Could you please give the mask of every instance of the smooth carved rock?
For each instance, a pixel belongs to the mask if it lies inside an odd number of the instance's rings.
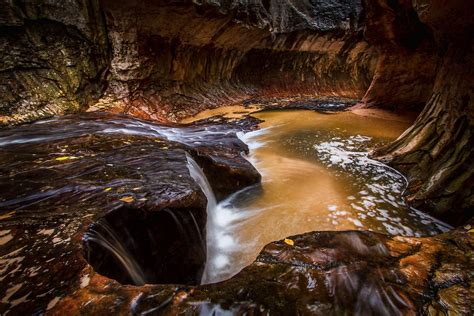
[[[294,242],[293,246],[283,241],[273,242],[264,248],[255,262],[230,279],[217,284],[198,286],[149,285],[141,287],[123,287],[88,270],[84,272],[92,275],[90,284],[61,300],[50,313],[57,315],[67,312],[89,314],[108,312],[141,314],[154,313],[167,315],[178,314],[205,314],[229,312],[235,314],[312,315],[350,314],[369,315],[404,315],[448,313],[469,314],[473,312],[471,303],[474,296],[472,288],[472,264],[473,234],[460,230],[435,237],[421,238],[397,237],[391,238],[375,233],[350,231],[346,232],[315,232],[289,237]]]
[[[407,193],[408,200],[417,207],[455,225],[459,225],[472,218],[474,209],[473,187],[474,183],[473,149],[474,99],[474,42],[468,33],[474,28],[472,17],[474,6],[471,2],[452,1],[447,8],[438,1],[417,1],[415,8],[419,14],[421,21],[429,27],[441,51],[433,87],[428,101],[412,127],[393,143],[374,152],[377,157],[386,161],[407,174],[410,181]],[[446,21],[454,21],[452,25]]]
[[[162,126],[118,116],[90,114],[81,117],[69,116],[11,129],[3,129],[0,138],[3,175],[0,182],[2,192],[0,232],[2,269],[1,312],[29,314],[47,311],[52,314],[155,313],[173,314],[180,313],[196,314],[226,311],[234,313],[309,314],[357,313],[362,314],[430,313],[454,311],[469,314],[471,298],[473,234],[463,228],[440,236],[423,238],[393,237],[367,232],[312,232],[269,244],[262,251],[254,263],[229,280],[217,284],[198,286],[205,259],[205,197],[189,174],[185,152],[192,154],[210,176],[216,173],[229,180],[214,188],[221,196],[259,180],[259,175],[240,154],[247,149],[235,136],[235,131],[253,125],[253,121],[214,125],[205,121],[189,126]],[[133,286],[137,279],[125,271],[120,261],[95,240],[101,233],[112,244],[116,238],[141,269],[142,282],[156,284]]]
[[[1,268],[0,313],[29,314],[46,310],[49,304],[81,284],[87,284],[89,279],[81,271],[93,269],[125,284],[134,284],[133,280],[110,248],[127,252],[141,268],[143,281],[149,283],[176,283],[199,284],[206,257],[205,233],[206,221],[206,198],[190,174],[186,154],[207,159],[202,168],[209,173],[217,172],[228,180],[215,189],[221,196],[260,181],[260,175],[241,154],[249,150],[235,135],[239,125],[211,124],[205,123],[179,127],[156,125],[128,118],[109,115],[88,114],[80,117],[67,116],[0,131],[0,190],[2,194],[0,202],[0,244]]]
[[[161,121],[175,121],[204,109],[242,100],[255,95],[338,95],[360,99],[369,85],[376,55],[362,38],[362,4],[358,1],[283,2],[279,1],[99,1],[93,1],[89,4],[74,0],[62,14],[60,2],[5,3],[7,13],[0,23],[4,30],[1,36],[5,49],[1,59],[9,67],[3,73],[1,106],[4,124],[31,120],[48,115],[82,110],[91,106]],[[24,55],[22,59],[17,58],[17,54]]]

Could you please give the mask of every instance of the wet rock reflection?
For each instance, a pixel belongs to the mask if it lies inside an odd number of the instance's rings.
[[[86,288],[97,279],[85,259],[89,259],[94,269],[125,284],[164,283],[199,284],[206,257],[203,245],[206,219],[206,197],[190,175],[187,167],[186,152],[201,160],[206,173],[218,172],[228,180],[215,190],[223,195],[259,181],[260,177],[256,171],[240,154],[248,149],[235,135],[241,128],[237,125],[205,122],[180,127],[158,125],[122,116],[99,114],[86,114],[79,116],[67,116],[16,127],[1,129],[0,134],[0,283],[0,313],[31,314],[53,309],[62,297],[78,288]],[[131,273],[123,267],[139,266],[143,273]]]

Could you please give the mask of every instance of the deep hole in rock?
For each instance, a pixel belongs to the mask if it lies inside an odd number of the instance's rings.
[[[197,216],[193,214],[206,214],[206,212],[197,208],[165,208],[158,211],[154,211],[129,207],[123,207],[110,213],[91,225],[83,237],[85,257],[96,271],[123,284],[188,284],[192,285],[200,283],[206,259],[205,230],[205,216]]]

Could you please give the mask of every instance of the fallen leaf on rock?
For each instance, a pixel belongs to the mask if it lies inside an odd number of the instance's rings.
[[[113,188],[109,187],[103,190],[105,191],[103,192],[107,192],[111,190]]]
[[[77,157],[71,156],[63,156],[55,158],[55,160],[60,161],[68,160],[73,159],[77,159]]]
[[[471,229],[467,232],[470,233],[474,233],[474,229]]]
[[[0,220],[6,219],[10,217],[15,214],[15,211],[10,211],[12,212],[9,212],[3,215],[0,215]]]
[[[294,241],[290,239],[286,238],[284,240],[285,243],[291,246],[294,246]]]
[[[126,196],[128,197],[124,197],[119,200],[125,202],[127,203],[130,203],[134,201],[134,198],[131,196]]]

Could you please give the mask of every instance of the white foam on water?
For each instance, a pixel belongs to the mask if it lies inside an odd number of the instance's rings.
[[[394,220],[393,211],[384,210],[384,205],[399,209],[409,210],[409,215],[415,217],[426,225],[430,225],[434,228],[432,233],[448,231],[450,226],[408,206],[403,198],[403,194],[408,182],[406,178],[398,171],[378,161],[369,158],[367,142],[371,141],[371,137],[360,135],[356,135],[346,138],[334,137],[330,140],[314,145],[315,151],[321,162],[329,168],[333,168],[336,173],[345,172],[353,176],[354,184],[362,188],[356,196],[347,196],[352,201],[351,206],[357,212],[359,219],[347,218],[358,227],[364,227],[363,220],[369,216],[381,222],[387,233],[394,235],[417,236],[422,235],[403,224],[400,218]]]

